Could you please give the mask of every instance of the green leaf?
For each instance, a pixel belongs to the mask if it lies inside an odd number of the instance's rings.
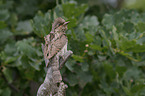
[[[116,52],[126,57],[131,60],[136,62],[140,61],[140,57],[139,59],[134,58],[131,54],[123,52],[123,51],[119,52]]]
[[[126,94],[126,95],[131,96],[132,96],[132,94],[130,90],[131,89],[126,88],[128,87],[122,86],[123,89]]]
[[[108,29],[113,28],[111,27],[115,24],[114,21],[113,16],[109,14],[105,14],[103,20],[102,19],[102,24],[105,25],[106,28]]]
[[[138,31],[143,32],[145,31],[145,23],[143,22],[139,22],[136,26]]]
[[[141,44],[139,45],[145,44],[145,37],[141,37],[141,38],[137,40],[137,44]]]
[[[134,32],[135,28],[134,29],[134,24],[131,22],[128,21],[123,23],[124,25],[124,27],[123,28],[126,33],[130,33]]]
[[[138,94],[140,90],[141,91],[144,87],[145,89],[145,85],[143,84],[138,84],[134,85],[131,89],[131,92],[134,93],[138,92]]]
[[[38,13],[33,19],[31,22],[33,27],[34,33],[38,36],[42,38],[43,37],[48,34],[51,30],[51,26],[52,26],[53,19],[51,15],[51,12],[48,12],[44,14],[40,11],[38,11]]]
[[[30,65],[37,70],[40,70],[39,67],[41,64],[41,60],[39,60],[31,58],[31,60],[34,62],[29,62]]]
[[[84,13],[87,8],[87,5],[84,5],[78,6],[74,3],[65,3],[67,4],[63,4],[62,6],[64,14],[64,16],[68,18],[72,17],[76,17],[75,18],[79,16],[83,13]]]
[[[116,32],[117,30],[115,26],[113,26],[112,31],[113,37],[115,41],[118,41],[119,37],[117,33]]]
[[[62,5],[57,5],[54,10],[54,14],[58,17],[63,17],[64,15],[62,7]]]
[[[8,30],[0,30],[1,31],[0,34],[0,42],[1,40],[0,44],[3,44],[6,40],[10,38],[10,36],[14,35]]]
[[[7,26],[5,22],[4,21],[0,21],[0,29],[3,29]]]
[[[81,71],[80,72],[79,71],[77,75],[79,79],[79,84],[82,89],[88,82],[91,82],[93,77],[92,76],[89,72],[85,72]]]
[[[24,72],[23,73],[24,77],[29,80],[33,80],[34,76],[35,77],[34,73],[35,75],[35,70],[31,68],[29,68]]]
[[[69,85],[71,86],[75,86],[78,82],[78,80],[75,74],[68,74],[67,78],[68,78]]]
[[[26,55],[22,55],[19,59],[21,60],[18,60],[18,64],[15,65],[22,65],[22,68],[25,69],[31,67],[30,63],[29,65],[30,60],[28,56]]]
[[[14,54],[16,52],[16,48],[15,43],[17,42],[9,42],[11,43],[7,43],[4,49],[5,52],[10,55]]]
[[[116,76],[116,75],[114,71],[112,66],[109,64],[104,64],[104,68],[105,72],[110,78],[112,81]]]
[[[126,72],[127,68],[124,66],[117,66],[116,68],[116,72],[118,72],[120,77],[122,77],[125,72]]]
[[[89,67],[88,63],[87,62],[83,62],[82,64],[81,62],[81,67],[82,71],[88,71]]]
[[[122,41],[119,42],[120,49],[127,52],[137,52],[135,53],[141,52],[145,52],[145,45],[141,45],[136,43],[136,40],[127,40],[126,38],[122,38]]]
[[[93,34],[92,36],[88,31],[86,34],[85,32],[85,36],[87,40],[86,41],[90,43],[93,42],[94,38]]]
[[[37,12],[38,8],[37,2],[38,4],[38,2],[34,0],[28,1],[30,0],[26,0],[22,2],[20,2],[17,6],[16,8],[15,6],[15,11],[16,9],[15,13],[16,11],[18,15],[19,14],[24,17],[28,16],[32,16],[36,13],[34,12]]]
[[[68,60],[65,64],[65,65],[70,71],[74,71],[75,70],[73,66],[74,66],[76,61],[74,60]]]
[[[95,16],[86,16],[82,22],[84,23],[84,26],[83,27],[89,26],[87,27],[95,26],[96,30],[98,28],[96,28],[99,24],[98,18]]]
[[[7,57],[4,63],[6,64],[14,62],[20,57],[18,56],[14,56],[10,57],[11,56]]]
[[[129,68],[124,74],[124,78],[127,80],[135,79],[135,80],[139,78],[140,78],[141,71],[135,67],[131,68]]]
[[[8,10],[7,9],[1,10],[0,8],[0,21],[6,21],[9,17],[10,16]]]
[[[72,55],[72,56],[76,61],[83,62],[83,57],[81,56],[76,55]]]
[[[104,94],[110,95],[113,90],[112,89],[108,84],[106,81],[102,80],[100,81],[100,85],[99,85],[101,89],[106,93]]]
[[[97,56],[100,61],[102,61],[106,60],[106,56],[100,55]]]
[[[9,68],[5,68],[2,70],[4,74],[8,81],[8,83],[12,83],[13,79],[12,75],[13,77],[12,70]]]
[[[145,88],[143,88],[140,93],[140,95],[144,96],[145,94]]]
[[[91,48],[95,50],[102,51],[102,50],[101,46],[93,44],[94,45],[90,45],[90,49]]]
[[[82,23],[77,27],[80,27],[81,30],[83,30],[88,33],[92,35],[93,36],[95,35],[95,33],[98,29],[99,22],[97,17],[95,16],[86,16],[82,21]],[[93,38],[94,38],[95,37],[93,37]]]
[[[70,29],[77,26],[77,19],[76,18],[72,18],[68,20],[70,21],[68,25],[68,29]]]
[[[1,95],[4,96],[11,96],[11,90],[9,88],[6,88],[2,91]]]
[[[25,34],[30,34],[32,31],[32,27],[30,21],[27,20],[25,21],[18,22],[17,28],[15,29],[19,32],[16,34],[27,35]]]
[[[32,57],[34,56],[35,58],[36,54],[36,49],[29,44],[29,41],[33,39],[34,38],[30,39],[25,40],[27,39],[25,39],[17,42],[16,44],[18,51],[22,52],[21,53],[26,55]]]

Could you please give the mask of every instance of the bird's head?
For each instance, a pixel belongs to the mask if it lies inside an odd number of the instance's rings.
[[[59,32],[57,31],[61,32],[65,32],[67,29],[67,25],[69,22],[70,21],[66,22],[65,21],[65,20],[60,17],[56,19],[52,26],[52,30],[55,32]]]

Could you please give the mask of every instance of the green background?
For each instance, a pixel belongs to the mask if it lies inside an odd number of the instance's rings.
[[[104,3],[100,0],[32,0],[0,0],[0,96],[36,96],[37,89],[44,80],[46,71],[43,55],[41,48],[41,43],[44,43],[44,36],[48,34],[51,30],[51,24],[57,17],[61,17],[67,21],[70,21],[66,34],[69,40],[68,49],[73,51],[74,54],[72,56],[67,62],[61,71],[63,77],[63,81],[68,85],[66,92],[66,96],[145,96],[145,13],[144,0],[132,0],[135,2],[131,2],[131,0],[119,0],[115,3],[111,3],[104,0]]]

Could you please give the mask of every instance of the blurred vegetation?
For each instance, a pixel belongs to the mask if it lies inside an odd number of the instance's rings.
[[[132,6],[128,2],[132,0],[124,0],[124,3],[120,0],[116,1],[116,3],[108,3],[104,0],[103,1],[99,0],[93,1],[95,0],[60,0],[62,1],[56,0],[2,0],[0,2],[0,70],[0,96],[36,96],[37,89],[44,79],[46,70],[45,67],[43,56],[41,49],[41,43],[44,43],[44,36],[50,32],[52,23],[57,17],[61,17],[70,22],[68,26],[67,37],[68,35],[69,43],[68,48],[74,52],[72,58],[66,63],[64,68],[61,71],[63,77],[63,81],[69,85],[68,89],[66,91],[66,96],[145,96],[145,23],[144,0],[133,0],[138,3],[132,3]],[[120,9],[122,8],[130,8],[128,9]],[[114,4],[113,6],[110,4]]]

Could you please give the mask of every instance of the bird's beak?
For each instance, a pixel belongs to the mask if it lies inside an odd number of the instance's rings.
[[[66,22],[62,25],[67,25],[70,21]]]

